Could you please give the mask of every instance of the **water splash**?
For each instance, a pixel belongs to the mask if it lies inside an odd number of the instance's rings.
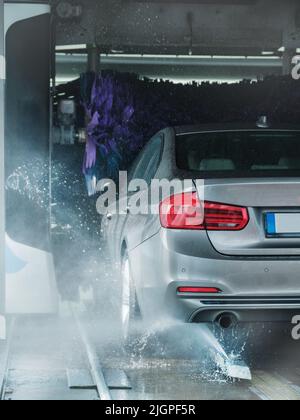
[[[76,165],[71,165],[67,162],[63,162],[53,159],[50,171],[49,162],[42,159],[31,159],[15,169],[8,177],[5,185],[7,194],[16,194],[14,201],[18,206],[18,200],[30,203],[32,207],[44,212],[45,221],[49,219],[49,231],[51,235],[54,255],[56,262],[57,280],[63,279],[62,286],[67,294],[72,289],[72,297],[77,295],[76,287],[80,284],[94,282],[101,278],[99,263],[102,251],[101,234],[101,220],[96,210],[96,198],[88,198],[86,191],[85,182],[80,171],[77,171]]]
[[[179,370],[178,362],[182,365],[185,372],[188,370],[190,375],[196,378],[210,382],[217,382],[219,383],[230,382],[230,379],[224,377],[224,371],[218,366],[216,366],[216,355],[229,362],[229,357],[224,350],[221,344],[208,325],[204,324],[188,324],[172,319],[155,320],[151,323],[143,323],[138,327],[137,336],[133,337],[129,350],[129,360],[128,365],[133,369],[147,369],[158,363],[162,369],[174,369],[174,365],[177,365],[176,370]]]
[[[32,202],[38,207],[44,209],[49,208],[49,201],[50,197],[49,192],[49,166],[42,160],[34,160],[16,168],[13,173],[8,176],[5,187],[8,190],[14,191]]]
[[[101,237],[99,216],[96,211],[95,200],[87,198],[84,180],[81,174],[70,168],[65,164],[57,161],[53,161],[50,179],[49,164],[43,160],[35,159],[20,166],[13,171],[8,177],[6,183],[6,190],[16,192],[22,197],[30,201],[39,208],[49,210],[51,204],[54,217],[52,225],[53,229],[60,227],[66,231],[70,231],[70,239],[77,239],[85,232],[97,237]]]

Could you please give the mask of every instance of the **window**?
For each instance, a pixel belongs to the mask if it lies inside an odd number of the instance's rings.
[[[220,176],[225,177],[249,177],[282,176],[300,176],[300,131],[278,131],[272,130],[260,131],[254,130],[252,131],[239,131],[215,132],[181,135],[177,136],[176,145],[177,165],[180,169],[199,172],[203,178]]]
[[[144,148],[134,166],[129,179],[142,179],[146,181],[149,186],[156,173],[158,169],[160,161],[162,149],[163,141],[162,135],[158,135],[151,139],[148,145]]]

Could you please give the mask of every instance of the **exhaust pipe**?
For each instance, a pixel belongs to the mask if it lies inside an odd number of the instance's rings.
[[[231,313],[223,313],[217,317],[216,322],[221,328],[225,330],[234,327],[237,323],[238,321],[236,315],[235,315]]]

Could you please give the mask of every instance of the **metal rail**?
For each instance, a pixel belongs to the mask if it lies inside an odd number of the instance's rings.
[[[86,331],[81,321],[77,315],[74,309],[72,309],[72,312],[77,324],[81,339],[85,349],[90,367],[91,374],[96,385],[97,390],[100,400],[104,400],[108,401],[113,400],[109,389],[104,377],[103,370],[102,366],[99,360],[96,350],[94,346],[90,340]]]

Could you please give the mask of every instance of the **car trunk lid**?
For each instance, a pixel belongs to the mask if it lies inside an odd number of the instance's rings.
[[[206,180],[204,187],[199,187],[198,192],[201,199],[208,201],[233,205],[247,207],[250,219],[246,228],[240,231],[208,231],[208,236],[213,246],[219,253],[230,256],[300,256],[300,229],[296,226],[300,221],[300,178],[290,179],[262,179],[236,179]],[[271,225],[272,221],[278,224],[277,228]],[[293,224],[295,224],[295,232],[293,232]]]

